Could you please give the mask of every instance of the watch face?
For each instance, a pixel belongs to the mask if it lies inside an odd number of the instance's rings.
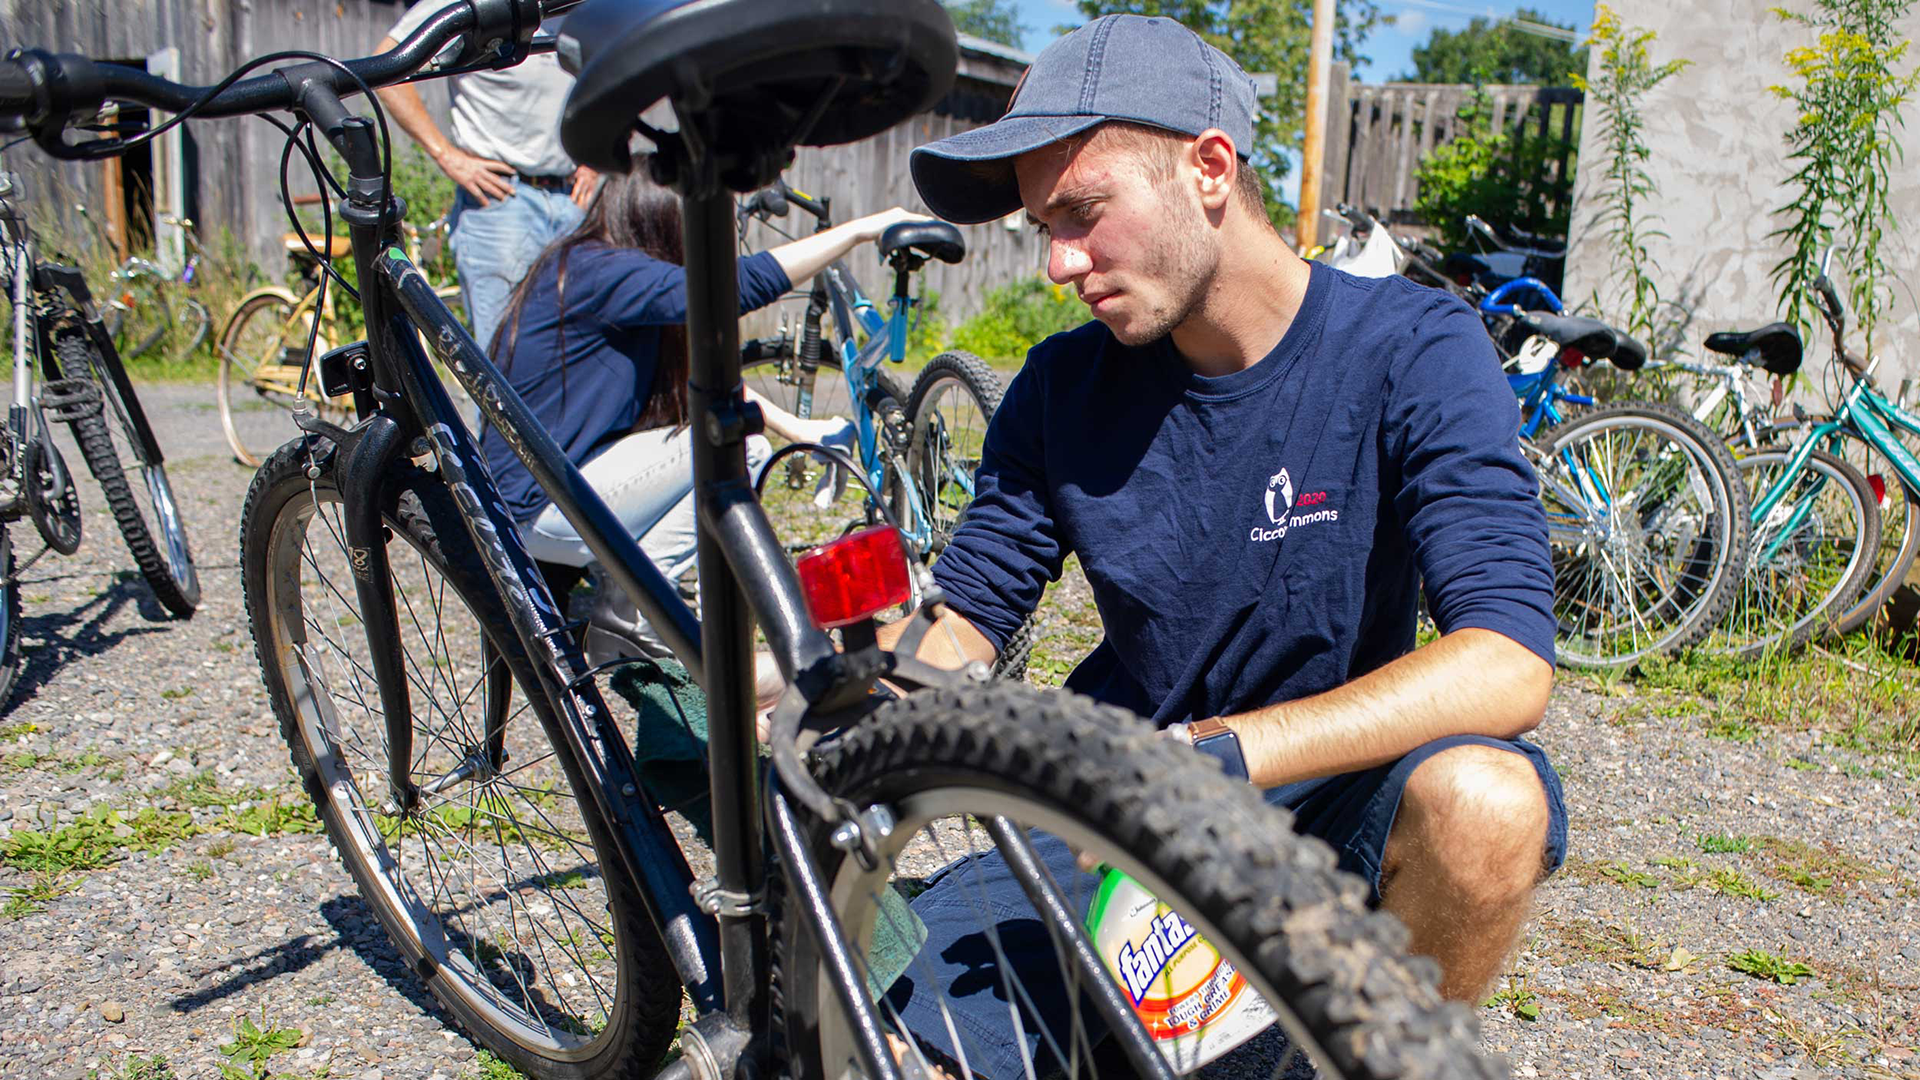
[[[1230,730],[1222,730],[1194,741],[1195,749],[1219,760],[1225,772],[1236,779],[1247,780],[1249,776],[1238,737]]]

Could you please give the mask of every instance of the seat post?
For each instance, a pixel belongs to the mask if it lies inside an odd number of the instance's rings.
[[[744,439],[756,428],[757,411],[745,410],[741,387],[734,205],[726,190],[709,187],[683,198],[682,210],[688,303],[689,393],[693,466],[701,526],[697,539],[702,635],[710,729],[709,757],[717,887],[727,894],[749,895],[761,888],[764,872],[754,724],[752,621],[745,595],[711,527],[729,490],[749,485]],[[730,914],[724,909],[719,916],[725,1001],[733,1020],[752,1031],[765,1030],[769,963],[764,916],[758,913]]]

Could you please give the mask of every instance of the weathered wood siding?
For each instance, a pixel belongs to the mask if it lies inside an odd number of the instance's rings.
[[[249,57],[289,48],[343,57],[367,54],[408,6],[393,0],[0,0],[0,46],[37,46],[135,62],[167,46],[179,49],[182,81],[209,84]],[[964,41],[960,80],[939,108],[858,145],[802,151],[789,177],[798,188],[833,197],[835,217],[842,220],[895,205],[916,205],[906,159],[912,146],[987,122],[1000,114],[1024,66],[1019,54]],[[230,119],[186,124],[185,206],[159,209],[195,218],[205,236],[229,227],[264,267],[278,268],[286,218],[279,199],[280,132],[258,119]],[[987,288],[1043,268],[1044,248],[1028,229],[1010,231],[999,224],[965,227],[969,258],[957,268],[936,264],[926,276],[949,319],[970,314]],[[22,173],[31,200],[65,220],[65,233],[77,237],[87,232],[67,210],[76,200],[98,208],[106,201],[106,164],[55,162],[28,143],[7,152],[0,166]],[[850,263],[866,285],[880,292],[887,286],[871,253],[862,251]],[[442,85],[421,85],[423,97],[444,125],[449,96]],[[291,189],[297,194],[314,190],[303,168],[295,168]],[[432,218],[445,208],[416,207],[413,218]],[[778,237],[756,230],[755,247],[778,242]]]
[[[1322,209],[1330,209],[1341,202],[1401,217],[1408,217],[1419,193],[1415,172],[1426,152],[1457,137],[1457,112],[1474,94],[1470,85],[1393,83],[1364,84],[1351,81],[1347,64],[1336,63],[1330,76],[1328,131],[1322,189]],[[1564,148],[1555,166],[1564,177],[1575,150],[1583,94],[1574,88],[1492,84],[1485,88],[1491,98],[1493,128],[1555,135]]]
[[[276,50],[304,49],[337,56],[365,55],[406,8],[393,0],[0,0],[0,46],[36,46],[137,63],[168,46],[179,50],[181,81],[211,84],[247,58]],[[279,204],[278,165],[284,136],[260,119],[230,119],[186,124],[185,206],[159,208],[195,218],[205,236],[229,227],[265,267],[278,267],[286,218]],[[73,234],[83,233],[68,211],[75,200],[96,207],[104,201],[107,164],[94,162],[55,162],[27,143],[6,153],[4,167],[21,173],[31,198],[45,209],[54,209]],[[444,120],[447,95],[428,91],[428,103]],[[295,192],[310,190],[312,185],[296,172]]]

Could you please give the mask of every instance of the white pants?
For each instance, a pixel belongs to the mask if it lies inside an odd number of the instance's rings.
[[[614,513],[615,517],[669,581],[677,581],[694,566],[698,526],[692,491],[691,428],[658,428],[631,434],[608,446],[581,467],[584,478]],[[529,551],[537,560],[582,568],[595,560],[585,542],[555,506],[549,503],[532,522],[521,527]],[[772,452],[768,440],[757,435],[747,438],[746,449],[750,471],[756,476]]]

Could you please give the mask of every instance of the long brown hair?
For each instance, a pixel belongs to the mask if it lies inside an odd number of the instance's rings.
[[[673,193],[647,180],[643,166],[627,174],[605,176],[575,230],[546,247],[514,291],[488,350],[510,372],[526,302],[551,265],[555,275],[555,300],[558,311],[559,355],[552,360],[562,374],[562,402],[565,394],[566,330],[574,318],[593,319],[594,313],[569,314],[566,303],[567,265],[573,250],[589,243],[638,250],[657,259],[679,265],[685,262],[679,200]],[[687,347],[684,326],[662,326],[652,388],[639,420],[640,429],[683,424],[686,418]]]

